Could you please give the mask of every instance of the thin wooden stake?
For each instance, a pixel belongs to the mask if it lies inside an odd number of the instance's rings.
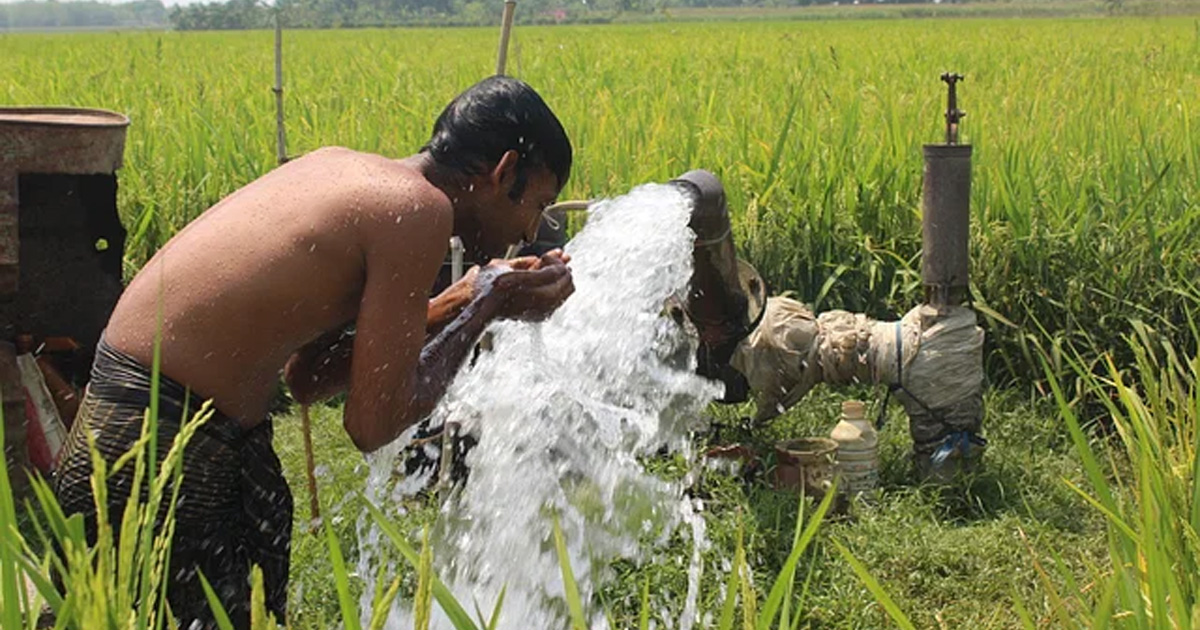
[[[311,431],[311,423],[308,405],[301,405],[300,410],[306,462],[306,467],[310,504],[310,523],[315,527],[320,518],[320,511],[318,494],[316,482],[314,458]]]
[[[284,120],[283,82],[281,11],[277,6],[274,11],[275,25],[275,84],[273,88],[276,104],[277,142],[277,162],[281,165],[288,161],[286,146],[286,138]]]
[[[502,30],[498,54],[498,58],[496,70],[496,75],[504,75],[505,73],[508,51],[508,46],[511,33],[516,4],[515,0],[506,0],[504,7],[502,23]]]
[[[442,445],[437,485],[439,489],[446,489],[451,483],[451,476],[454,463],[454,446],[457,436],[458,423],[446,421],[441,435]],[[507,61],[508,44],[510,39],[516,4],[515,0],[506,0],[502,20],[502,28],[496,70],[496,75],[504,75]],[[452,259],[452,282],[456,282],[463,276],[463,246],[459,237],[452,237],[450,244]],[[515,247],[510,247],[504,258],[512,258],[515,254]]]

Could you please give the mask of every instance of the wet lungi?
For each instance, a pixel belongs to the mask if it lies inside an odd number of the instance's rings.
[[[168,601],[182,628],[216,628],[215,623],[197,572],[202,571],[237,628],[249,627],[249,572],[252,562],[263,570],[266,608],[282,623],[285,617],[293,500],[277,457],[272,448],[272,423],[266,419],[248,432],[232,419],[217,412],[198,430],[184,450],[183,473],[175,514],[176,523],[169,568]],[[95,538],[95,508],[89,480],[92,471],[86,435],[90,431],[104,460],[110,465],[133,446],[140,436],[150,397],[151,369],[100,340],[90,381],[56,471],[55,492],[65,514],[84,513],[89,537]],[[205,399],[165,376],[160,376],[157,452],[157,462],[163,462],[184,419],[190,419]],[[107,480],[109,518],[114,530],[114,539],[131,488],[133,465],[128,465]],[[166,517],[170,493],[158,511],[159,524]]]

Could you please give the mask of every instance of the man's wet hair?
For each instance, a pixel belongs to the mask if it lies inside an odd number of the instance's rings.
[[[476,83],[453,99],[436,119],[431,138],[420,151],[428,151],[438,164],[470,174],[482,174],[497,163],[506,151],[515,150],[519,155],[516,180],[509,196],[515,201],[523,195],[530,167],[545,167],[556,176],[560,191],[568,179],[572,162],[571,143],[561,123],[536,91],[526,83],[510,77],[493,76]]]

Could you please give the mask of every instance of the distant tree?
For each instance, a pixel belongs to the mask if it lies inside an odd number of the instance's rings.
[[[113,4],[91,0],[70,2],[25,0],[21,2],[0,5],[0,28],[9,29],[130,27],[151,27],[167,25],[167,10],[160,0],[141,0],[120,4]]]
[[[170,21],[177,30],[233,30],[265,28],[272,24],[270,9],[260,4],[255,0],[229,0],[225,2],[215,2],[173,7],[169,15]]]

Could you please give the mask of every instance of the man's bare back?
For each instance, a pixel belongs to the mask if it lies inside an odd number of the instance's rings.
[[[409,264],[388,266],[392,295],[399,296],[392,315],[417,330],[423,330],[428,293],[450,237],[453,217],[449,199],[416,171],[399,161],[339,148],[327,148],[288,163],[218,203],[169,241],[127,288],[113,314],[105,334],[109,344],[150,365],[160,309],[163,325],[162,363],[165,373],[214,401],[215,408],[249,428],[264,419],[284,363],[297,349],[321,334],[356,318],[363,295],[369,259],[403,256]],[[403,357],[396,357],[396,366],[404,365]]]

